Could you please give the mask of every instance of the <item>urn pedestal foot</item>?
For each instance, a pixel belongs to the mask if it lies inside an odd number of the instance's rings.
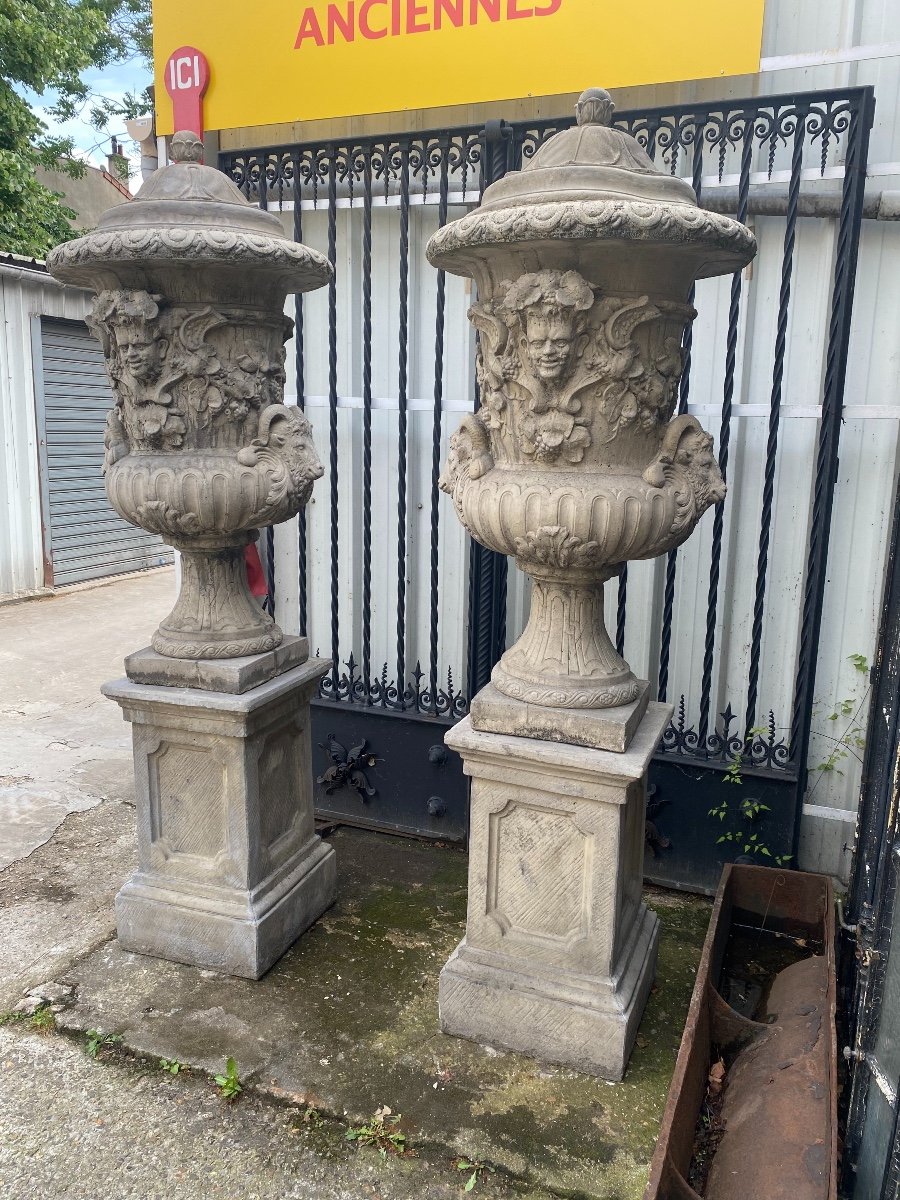
[[[459,752],[472,782],[467,927],[465,937],[441,972],[439,993],[440,1023],[445,1032],[527,1054],[616,1081],[623,1075],[655,973],[659,921],[641,902],[646,769],[672,711],[668,705],[649,703],[625,751],[604,750],[476,730],[468,717],[446,734],[446,744]]]
[[[193,543],[173,543],[181,553],[181,586],[175,606],[152,636],[152,649],[162,656],[179,659],[222,659],[253,656],[273,651],[283,640],[282,631],[249,590],[243,547],[256,538],[255,532],[251,535],[236,536],[237,544],[203,547]]]
[[[308,700],[330,663],[314,658],[240,694],[183,686],[157,686],[126,679],[105,685],[102,692],[119,704],[132,727],[137,801],[138,868],[116,899],[118,937],[123,949],[258,979],[335,900],[335,852],[314,833]]]

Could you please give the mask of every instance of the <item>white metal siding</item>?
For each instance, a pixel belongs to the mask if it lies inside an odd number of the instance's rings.
[[[159,537],[122,520],[113,510],[106,495],[102,474],[105,421],[113,400],[101,348],[82,322],[62,322],[45,318],[41,322],[41,397],[44,422],[47,508],[53,583],[56,587],[172,562],[172,552]]]
[[[835,771],[820,771],[835,743],[855,724],[866,727],[868,680],[852,666],[849,655],[872,656],[878,622],[886,540],[898,460],[900,335],[900,224],[866,221],[863,230],[816,690],[806,814],[803,821],[801,865],[843,876],[849,863],[848,845],[858,794],[861,751],[849,733]],[[798,221],[767,589],[767,609],[759,684],[759,724],[773,711],[780,735],[790,719],[830,305],[836,221],[811,217]],[[713,682],[713,711],[745,701],[784,218],[754,217],[761,253],[748,272],[742,302]],[[397,575],[397,374],[398,214],[395,206],[375,207],[373,227],[373,549],[372,654],[374,670],[394,677]],[[407,665],[428,665],[429,514],[436,275],[424,259],[424,243],[436,224],[435,195],[411,209],[410,240],[408,599]],[[359,658],[361,487],[361,215],[342,198],[338,215],[338,390],[340,585],[340,659]],[[331,650],[330,614],[327,297],[324,290],[305,299],[305,399],[327,475],[317,484],[309,515],[309,634],[324,656]],[[684,693],[690,719],[696,719],[703,653],[712,518],[709,514],[679,556],[668,696],[676,701]],[[893,60],[767,76],[756,89],[736,81],[703,85],[707,94],[747,94],[877,81],[879,105],[869,162],[900,162],[900,139],[895,121],[898,73]],[[698,288],[690,407],[718,440],[729,281],[703,281]],[[440,497],[440,672],[442,684],[466,662],[467,544],[447,497]],[[635,670],[654,680],[658,664],[664,560],[630,565],[625,653]],[[471,408],[473,348],[464,312],[470,300],[465,281],[448,276],[442,457],[462,411]],[[276,531],[279,621],[296,629],[297,557],[295,522]],[[509,636],[515,638],[527,608],[526,584],[511,571]],[[303,212],[303,240],[326,251],[326,212]],[[825,28],[796,41],[803,49],[835,42]],[[826,191],[840,191],[841,164],[832,151]],[[844,698],[852,701],[851,718],[829,719]],[[615,627],[615,581],[607,596],[609,625]],[[891,187],[896,175],[873,178],[874,187]],[[775,42],[766,53],[787,53],[797,47]],[[878,41],[892,36],[886,11]],[[776,169],[783,169],[788,148],[779,148]]]
[[[33,361],[33,320],[37,314],[82,321],[90,305],[90,294],[79,289],[62,287],[43,273],[0,266],[0,597],[33,593],[44,586],[43,553],[41,531],[41,495]]]

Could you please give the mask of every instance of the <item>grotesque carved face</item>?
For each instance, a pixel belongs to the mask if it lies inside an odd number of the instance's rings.
[[[145,322],[130,322],[116,325],[114,334],[121,365],[135,381],[141,384],[151,384],[159,378],[168,348],[168,340],[156,333]]]
[[[545,382],[557,381],[569,374],[573,366],[577,347],[577,333],[575,315],[572,311],[547,311],[540,308],[528,309],[526,317],[526,332],[524,347],[528,360],[535,375]]]

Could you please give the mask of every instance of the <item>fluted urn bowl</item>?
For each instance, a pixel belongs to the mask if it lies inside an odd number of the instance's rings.
[[[322,473],[305,414],[284,404],[284,344],[293,327],[283,311],[286,294],[321,287],[331,276],[331,264],[319,253],[286,237],[277,217],[249,204],[229,178],[200,162],[201,146],[192,133],[173,138],[173,163],[150,177],[134,202],[105,212],[94,232],[54,249],[47,262],[54,277],[97,291],[89,325],[102,344],[115,401],[107,422],[104,474],[110,502],[123,519],[158,534],[182,552],[182,586],[175,608],[152,637],[157,652],[179,658],[236,657],[270,650],[282,641],[282,632],[249,593],[243,551],[261,527],[289,519],[308,501],[313,483]]]
[[[684,332],[695,314],[688,301],[695,279],[741,269],[756,253],[753,234],[737,221],[701,210],[688,183],[658,171],[635,138],[609,125],[614,105],[602,89],[590,89],[578,101],[576,126],[550,138],[521,172],[511,172],[486,190],[480,208],[436,232],[427,248],[433,265],[475,279],[478,298],[468,313],[479,334],[477,361],[480,407],[461,421],[441,481],[467,530],[485,546],[514,558],[533,581],[531,610],[526,630],[495,666],[491,680],[502,693],[528,703],[565,708],[605,708],[629,703],[638,696],[639,683],[608,638],[603,619],[603,585],[627,560],[659,556],[687,538],[706,509],[726,496],[711,438],[690,414],[675,415]]]

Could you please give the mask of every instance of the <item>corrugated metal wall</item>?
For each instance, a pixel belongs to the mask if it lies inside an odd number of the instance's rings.
[[[33,362],[33,318],[39,314],[72,320],[82,320],[90,307],[90,293],[62,287],[44,273],[0,265],[0,596],[33,593],[44,586],[43,546],[41,524],[41,489]]]
[[[45,474],[45,520],[49,527],[49,542],[53,587],[57,587],[171,563],[174,553],[159,537],[123,520],[109,504],[102,475],[105,424],[113,399],[100,344],[82,323],[41,318],[38,407],[43,419],[42,469]]]
[[[0,262],[0,598],[35,594],[51,580],[57,586],[172,561],[172,552],[157,539],[117,518],[107,501],[101,473],[105,416],[112,399],[99,347],[83,323],[91,303],[91,293],[59,284],[43,272]]]

